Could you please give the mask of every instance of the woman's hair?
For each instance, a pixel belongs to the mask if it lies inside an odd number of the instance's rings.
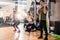
[[[39,0],[43,2],[45,1],[43,0]]]

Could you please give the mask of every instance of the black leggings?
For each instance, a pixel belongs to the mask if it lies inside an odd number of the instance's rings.
[[[49,36],[48,35],[46,24],[46,20],[41,20],[40,23],[40,29],[41,33],[40,36],[44,35],[43,34],[43,28],[45,32],[45,37]]]
[[[16,26],[20,24],[20,22],[18,21],[14,21],[13,27],[19,28]]]

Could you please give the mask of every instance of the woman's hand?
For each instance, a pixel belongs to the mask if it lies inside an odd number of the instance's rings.
[[[46,7],[47,5],[45,2],[43,6]]]

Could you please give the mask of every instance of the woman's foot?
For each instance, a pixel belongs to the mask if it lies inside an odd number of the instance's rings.
[[[43,38],[43,36],[39,36],[41,37],[38,37],[38,39]]]
[[[20,32],[19,28],[17,32],[20,33]]]

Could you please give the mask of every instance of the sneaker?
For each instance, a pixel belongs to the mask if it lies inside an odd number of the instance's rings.
[[[18,33],[20,33],[20,30],[18,30]]]

